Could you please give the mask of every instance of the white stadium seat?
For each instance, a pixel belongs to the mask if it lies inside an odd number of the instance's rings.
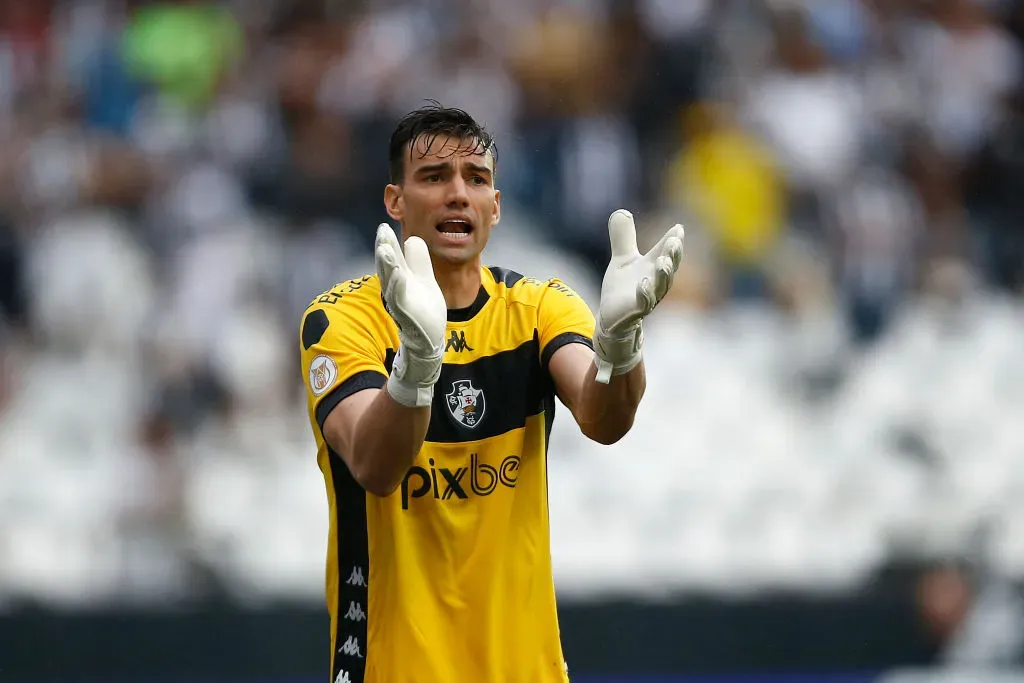
[[[834,395],[809,401],[793,390],[801,372],[838,353],[834,327],[827,319],[795,328],[773,313],[746,305],[708,315],[663,306],[650,318],[647,337],[648,390],[633,431],[613,447],[586,441],[564,407],[558,409],[548,468],[553,561],[558,588],[571,596],[599,591],[648,596],[701,591],[740,594],[768,588],[829,592],[860,586],[891,552],[953,552],[966,546],[980,523],[996,524],[987,552],[994,568],[1024,579],[1024,469],[1024,432],[1017,423],[1024,412],[1024,317],[1016,303],[980,300],[961,325],[950,327],[928,307],[909,308],[877,347],[848,357],[848,376]],[[122,535],[117,520],[134,498],[125,495],[125,481],[144,488],[147,471],[134,469],[137,424],[148,375],[137,357],[112,358],[103,353],[35,356],[19,375],[22,386],[0,421],[0,581],[9,594],[46,595],[70,605],[134,585],[140,594],[162,580],[170,593],[181,588],[181,568],[170,555],[145,562],[140,539]],[[183,448],[187,549],[225,577],[241,599],[254,601],[287,597],[319,598],[326,547],[326,498],[303,405],[268,407],[253,399],[227,419],[210,424]],[[222,378],[242,395],[271,397],[285,386],[290,341],[268,322],[263,309],[241,307],[226,328],[253,342],[239,354],[211,357]],[[543,277],[562,256],[531,254],[528,242],[509,235],[501,241],[499,261]],[[585,298],[595,297],[596,284],[580,273],[573,283]],[[58,336],[62,318],[51,316]]]

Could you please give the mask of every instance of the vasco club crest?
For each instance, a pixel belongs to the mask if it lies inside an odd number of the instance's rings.
[[[464,426],[472,428],[478,425],[484,414],[485,408],[485,399],[482,390],[475,389],[469,379],[461,379],[453,382],[452,391],[446,395],[448,409],[456,421]]]

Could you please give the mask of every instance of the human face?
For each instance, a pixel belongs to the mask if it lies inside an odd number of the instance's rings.
[[[403,182],[399,185],[389,184],[385,192],[385,203],[390,216],[402,224],[403,240],[415,235],[424,240],[435,264],[444,263],[454,266],[479,263],[480,255],[486,244],[491,230],[500,218],[500,192],[494,188],[494,162],[490,153],[479,154],[470,141],[439,135],[433,140],[422,136],[413,141],[407,157]]]

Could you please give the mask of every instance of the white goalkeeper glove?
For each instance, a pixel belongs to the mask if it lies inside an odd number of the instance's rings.
[[[381,224],[378,229],[375,246],[375,260],[386,308],[398,327],[400,343],[387,384],[387,390],[398,403],[410,407],[422,407],[431,405],[434,385],[439,377],[443,358],[444,340],[447,318],[447,306],[441,290],[435,279],[428,250],[422,239],[412,236],[406,241],[404,252],[392,228],[387,224]]]
[[[642,319],[650,313],[666,294],[682,259],[684,232],[682,225],[673,226],[651,250],[642,255],[638,250],[632,213],[620,208],[611,214],[608,223],[612,255],[610,263],[604,275],[594,338],[597,382],[608,383],[612,376],[627,373],[640,363],[643,340]]]

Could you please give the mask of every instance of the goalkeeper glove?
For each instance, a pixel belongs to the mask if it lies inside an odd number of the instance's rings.
[[[624,209],[620,209],[611,214],[608,223],[612,254],[611,260],[603,279],[594,339],[598,383],[608,383],[611,377],[629,372],[640,363],[643,340],[642,319],[650,313],[666,294],[682,259],[684,231],[682,225],[673,226],[651,250],[642,255],[638,250],[633,215]]]
[[[428,250],[422,239],[411,236],[406,242],[404,252],[392,228],[386,224],[381,224],[378,229],[375,247],[375,262],[386,308],[398,327],[400,343],[387,384],[387,390],[398,403],[410,407],[422,407],[431,405],[434,385],[439,376],[443,359],[444,337],[447,320],[447,307],[441,290],[435,279]]]

